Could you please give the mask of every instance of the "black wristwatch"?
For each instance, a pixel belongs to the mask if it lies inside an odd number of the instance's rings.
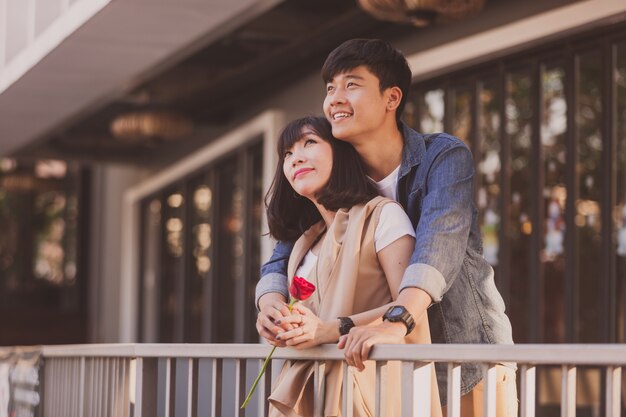
[[[356,326],[350,317],[338,317],[339,321],[340,319],[339,331],[341,336],[348,334],[349,330]]]
[[[415,322],[412,316],[404,306],[398,305],[394,305],[396,306],[391,306],[383,316],[383,320],[386,320],[390,322],[402,322],[406,326],[407,330],[406,335],[412,332],[415,326]]]

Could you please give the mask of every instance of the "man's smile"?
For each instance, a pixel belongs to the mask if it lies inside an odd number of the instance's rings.
[[[344,112],[337,112],[332,114],[332,119],[335,121],[340,120],[351,117],[352,115],[352,113]]]

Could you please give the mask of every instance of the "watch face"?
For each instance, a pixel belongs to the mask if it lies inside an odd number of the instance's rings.
[[[393,317],[398,316],[400,316],[403,312],[403,311],[402,307],[395,306],[390,312],[389,315]]]

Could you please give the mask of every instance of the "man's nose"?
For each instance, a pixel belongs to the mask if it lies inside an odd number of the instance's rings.
[[[345,103],[345,92],[343,88],[336,88],[336,89],[330,97],[330,101],[329,102],[331,106],[334,105],[341,104]]]

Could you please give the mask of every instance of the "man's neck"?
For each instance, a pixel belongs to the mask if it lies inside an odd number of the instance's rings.
[[[401,164],[404,142],[403,135],[395,124],[394,128],[371,135],[370,137],[364,138],[354,145],[364,164],[368,176],[375,181],[379,181],[385,178]]]

